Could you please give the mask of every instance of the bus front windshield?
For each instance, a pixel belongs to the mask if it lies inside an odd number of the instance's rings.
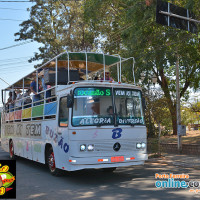
[[[95,126],[102,125],[109,125],[113,124],[112,105],[112,89],[110,88],[76,88],[74,91],[74,101],[73,112],[72,125],[75,126],[80,126],[97,125]],[[107,109],[110,108],[110,110]]]
[[[141,99],[141,92],[137,90],[125,89],[120,89],[114,88],[116,89],[108,88],[93,87],[89,88],[76,88],[74,91],[74,100],[72,122],[72,126],[89,126],[116,125],[132,125],[137,124],[144,125],[144,120]]]

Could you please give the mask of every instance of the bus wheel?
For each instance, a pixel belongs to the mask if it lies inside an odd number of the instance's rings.
[[[116,167],[111,167],[113,168],[103,168],[103,171],[109,173],[110,173],[116,170]]]
[[[15,159],[14,150],[14,145],[12,139],[9,144],[9,153],[10,159],[14,160]]]
[[[55,162],[54,151],[53,153],[53,149],[52,146],[49,150],[47,159],[48,163],[47,163],[51,174],[55,176],[59,176],[60,174],[60,170],[56,168]]]

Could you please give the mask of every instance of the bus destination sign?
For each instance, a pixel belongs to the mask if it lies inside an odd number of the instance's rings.
[[[111,96],[111,89],[107,88],[76,88],[74,92],[74,96]]]

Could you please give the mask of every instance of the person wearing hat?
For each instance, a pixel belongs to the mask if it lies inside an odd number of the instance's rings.
[[[15,106],[16,110],[20,110],[21,109],[22,101],[22,94],[21,96],[22,91],[19,89],[18,89],[15,91],[16,95]]]

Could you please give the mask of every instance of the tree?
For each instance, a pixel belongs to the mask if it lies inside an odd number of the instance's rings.
[[[175,66],[178,59],[180,66],[180,94],[181,98],[187,98],[187,90],[190,88],[196,89],[199,87],[200,73],[200,51],[199,40],[197,36],[188,32],[168,27],[164,27],[155,23],[156,5],[156,1],[150,1],[146,5],[146,1],[136,0],[127,0],[129,1],[121,0],[114,1],[107,0],[103,1],[95,0],[86,0],[87,12],[93,11],[91,16],[90,14],[90,22],[95,23],[96,19],[102,16],[101,8],[103,8],[104,14],[104,18],[112,20],[108,25],[110,27],[102,30],[103,24],[93,27],[100,32],[102,31],[106,39],[109,39],[111,30],[116,26],[119,31],[115,30],[117,36],[120,43],[120,49],[115,48],[112,42],[111,43],[107,42],[107,46],[104,47],[105,50],[111,49],[116,53],[120,53],[126,56],[134,56],[136,61],[136,78],[139,79],[141,71],[145,71],[148,73],[155,74],[158,79],[158,83],[162,89],[165,96],[167,105],[170,111],[173,128],[173,133],[177,134],[176,114],[175,87]],[[171,2],[182,7],[188,8],[196,14],[196,19],[200,18],[198,10],[200,3],[198,0],[191,1],[187,0],[182,1],[174,0]],[[114,11],[115,15],[110,14]]]
[[[30,19],[23,22],[19,25],[22,27],[19,32],[14,35],[18,37],[15,41],[26,40],[33,40],[41,44],[41,46],[39,49],[40,53],[35,53],[34,57],[30,59],[30,62],[36,60],[42,59],[44,63],[51,58],[56,56],[66,50],[71,51],[92,50],[96,48],[97,42],[97,35],[90,31],[90,28],[84,20],[84,12],[83,8],[82,1],[76,1],[54,0],[46,0],[41,2],[41,0],[36,0],[36,4],[30,8]]]
[[[162,125],[163,129],[163,134],[168,134],[172,129],[172,123],[170,119],[170,113],[166,102],[166,98],[164,96],[163,92],[155,88],[148,89],[143,87],[143,93],[145,97],[146,101],[146,111],[145,109],[146,124],[148,131],[148,136],[150,137],[154,136],[153,137],[157,134],[156,128],[159,124]]]

